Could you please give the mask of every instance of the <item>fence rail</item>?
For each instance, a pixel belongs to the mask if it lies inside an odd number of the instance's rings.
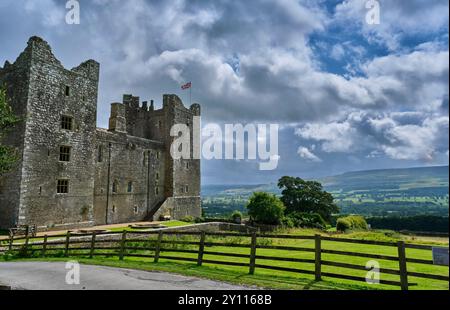
[[[193,262],[200,266],[204,264],[213,264],[229,266],[249,267],[249,274],[254,274],[255,269],[265,269],[313,275],[318,282],[324,277],[364,282],[368,281],[365,277],[327,272],[322,271],[322,266],[328,266],[352,270],[369,271],[365,266],[334,261],[322,258],[323,254],[358,257],[393,261],[398,263],[398,269],[379,268],[379,273],[399,276],[398,281],[388,280],[378,280],[381,284],[397,286],[404,290],[417,284],[409,282],[408,277],[422,278],[448,282],[450,276],[408,271],[408,263],[433,265],[433,261],[406,257],[406,248],[431,251],[433,247],[424,245],[407,244],[402,241],[396,242],[386,242],[326,237],[320,235],[308,236],[261,234],[212,233],[198,232],[165,232],[159,231],[143,232],[126,231],[122,232],[110,232],[75,234],[70,233],[43,237],[34,242],[30,237],[10,238],[6,246],[8,251],[12,253],[19,253],[24,256],[39,252],[41,256],[53,256],[55,252],[62,252],[64,256],[82,256],[91,258],[99,256],[118,257],[121,261],[126,257],[151,258],[156,264],[161,259],[177,261]],[[396,247],[398,256],[364,253],[349,251],[324,249],[323,241],[330,242]],[[258,244],[258,240],[275,239],[298,240],[312,240],[315,247],[297,247],[291,246]],[[257,253],[258,249],[265,249],[311,253],[315,258],[299,258],[261,255]],[[208,241],[207,237],[213,238],[240,237],[250,238],[250,243],[244,244],[229,242]],[[267,261],[311,264],[313,270],[272,265]],[[244,248],[249,249],[249,254],[205,250],[205,247]],[[164,240],[163,236],[191,236],[199,241],[171,240]],[[205,259],[205,255],[227,258],[237,258],[249,260],[246,262],[225,261],[214,259]],[[165,255],[170,253],[191,254],[197,257]],[[176,248],[180,246],[196,246],[196,249]],[[151,251],[155,254],[134,253],[137,251]],[[147,239],[152,235],[156,235],[157,239]],[[109,239],[98,239],[101,237],[109,237]]]

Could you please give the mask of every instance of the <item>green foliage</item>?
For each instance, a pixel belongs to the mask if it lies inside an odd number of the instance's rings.
[[[19,118],[15,116],[8,102],[6,94],[6,91],[3,87],[0,91],[0,175],[4,174],[9,171],[13,168],[15,163],[18,161],[19,157],[16,150],[10,147],[1,144],[2,139],[3,139],[5,134],[18,122],[19,122]]]
[[[279,224],[283,218],[284,206],[282,202],[274,195],[263,192],[255,192],[250,199],[247,205],[248,213],[251,219],[257,223],[266,224]]]
[[[338,219],[337,221],[336,228],[338,231],[344,232],[350,230],[367,230],[368,226],[366,220],[361,216],[352,215],[352,216],[343,217]]]
[[[295,212],[306,213],[314,213],[319,214],[322,218],[328,222],[330,220],[333,213],[338,213],[339,209],[335,203],[333,196],[329,193],[323,190],[321,183],[314,181],[306,181],[297,177],[290,177],[286,176],[279,179],[278,186],[282,191],[282,196],[281,200],[286,208],[286,214],[288,215]]]
[[[284,217],[282,224],[288,228],[313,228],[324,229],[327,225],[326,223],[320,214],[314,213],[297,212],[293,212]]]
[[[449,218],[443,216],[421,215],[417,215],[419,216],[403,217],[394,216],[390,217],[372,217],[367,219],[367,222],[375,229],[389,229],[398,231],[402,230],[406,230],[420,232],[436,232],[449,233]]]
[[[196,221],[195,217],[191,216],[186,216],[181,219],[180,220],[180,221],[190,223],[195,223]]]
[[[230,218],[233,223],[241,224],[242,222],[243,215],[242,214],[240,211],[235,210],[231,215]]]

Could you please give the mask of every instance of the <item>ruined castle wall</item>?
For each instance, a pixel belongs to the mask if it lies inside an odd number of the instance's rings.
[[[0,86],[5,86],[7,90],[7,97],[14,113],[23,120],[14,127],[4,138],[1,142],[16,149],[21,160],[23,157],[25,126],[26,122],[24,121],[27,113],[27,108],[30,72],[29,67],[31,59],[29,52],[24,52],[18,58],[14,64],[5,63],[4,68],[0,68]],[[5,229],[15,226],[19,220],[19,211],[22,173],[22,161],[19,161],[12,171],[7,174],[0,177],[0,228]]]
[[[92,142],[95,137],[99,64],[93,61],[89,61],[72,70],[66,70],[53,55],[47,43],[40,39],[36,38],[31,40],[27,48],[31,51],[32,59],[30,70],[30,87],[28,99],[28,112],[25,136],[25,149],[23,157],[23,170],[21,190],[20,212],[20,219],[19,224],[35,224],[48,227],[92,225],[93,221],[94,156]],[[69,180],[69,192],[57,194],[57,188],[58,180]],[[60,146],[70,147],[70,161],[66,162],[60,161]],[[72,129],[63,129],[61,123],[63,115],[72,118]]]
[[[132,222],[144,220],[151,209],[156,205],[164,200],[164,155],[163,143],[130,136],[124,133],[111,132],[100,129],[96,133],[97,153],[102,149],[102,154],[97,156],[95,172],[95,196],[94,200],[95,210],[95,224]],[[109,199],[107,208],[108,180],[109,178]],[[128,187],[131,181],[131,188]],[[109,166],[110,171],[108,176]]]

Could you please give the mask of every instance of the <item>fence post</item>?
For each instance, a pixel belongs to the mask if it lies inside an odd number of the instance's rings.
[[[163,233],[161,230],[158,235],[157,243],[156,245],[155,252],[154,263],[158,263],[160,254],[162,238],[163,237]]]
[[[119,258],[121,260],[123,260],[125,252],[126,238],[127,234],[126,231],[123,231],[122,235],[121,246]]]
[[[47,245],[48,237],[46,234],[44,237],[44,241],[42,251],[42,256],[44,257],[46,255]]]
[[[94,254],[95,246],[96,237],[96,233],[95,230],[92,234],[92,236],[90,248],[90,253],[89,258],[91,258],[92,259]]]
[[[401,289],[404,290],[408,290],[408,284],[407,265],[406,258],[405,245],[404,241],[398,241],[398,249],[399,267],[400,275]]]
[[[315,280],[317,281],[321,281],[321,236],[318,234],[316,234],[315,237]]]
[[[204,251],[204,247],[206,234],[204,231],[201,234],[200,242],[199,247],[198,259],[197,264],[198,266],[202,266],[203,260]]]
[[[29,240],[29,235],[26,235],[26,238],[24,247],[25,247],[24,251],[24,255],[26,258],[28,254]]]
[[[13,251],[12,250],[14,239],[14,234],[12,233],[10,234],[9,247],[9,252]]]
[[[65,251],[64,256],[67,257],[69,253],[70,237],[70,231],[67,231],[65,245]]]
[[[252,235],[251,243],[250,260],[249,274],[252,275],[254,274],[256,262],[256,253],[257,241],[257,237],[256,232],[253,232]]]

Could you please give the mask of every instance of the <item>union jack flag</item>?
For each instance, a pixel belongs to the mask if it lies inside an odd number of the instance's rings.
[[[190,82],[186,84],[181,86],[182,90],[190,89],[192,86],[192,82]]]

